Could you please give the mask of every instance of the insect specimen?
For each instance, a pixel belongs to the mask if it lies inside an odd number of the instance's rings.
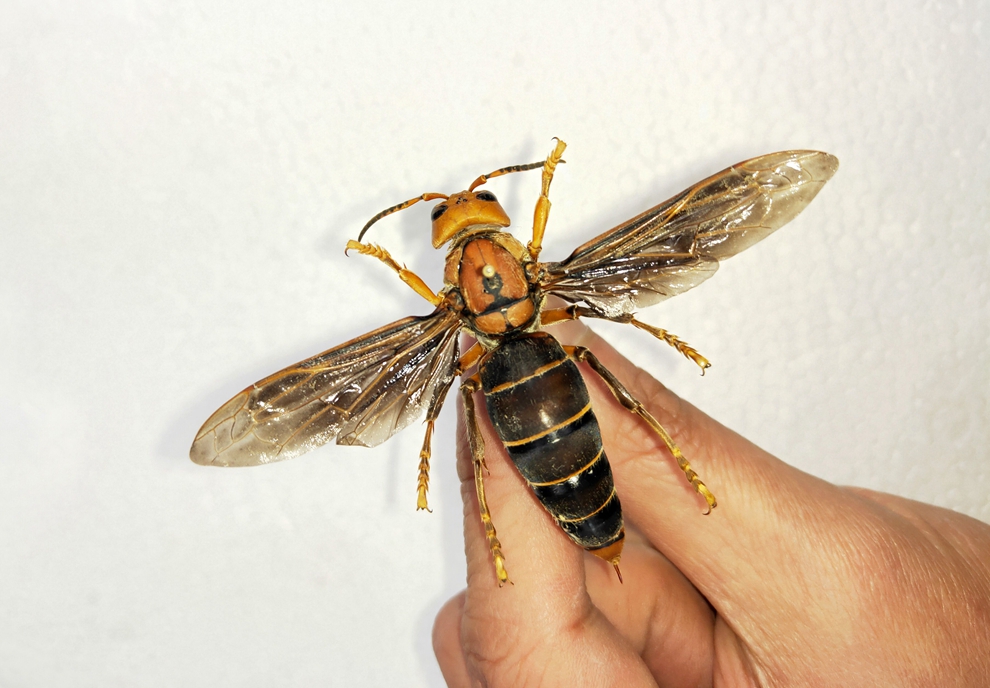
[[[490,419],[512,460],[554,520],[575,543],[618,568],[624,537],[621,510],[597,421],[577,364],[582,361],[600,375],[622,406],[637,414],[660,436],[686,476],[712,510],[717,502],[662,426],[585,347],[563,346],[543,327],[584,317],[630,324],[669,344],[704,370],[710,365],[701,354],[671,333],[636,320],[635,311],[691,289],[713,275],[719,263],[769,235],[802,211],[839,167],[836,157],[816,151],[788,151],[768,154],[736,164],[580,246],[562,262],[539,261],[550,206],[549,187],[566,145],[559,139],[546,161],[503,168],[477,178],[466,191],[453,194],[427,193],[384,210],[369,221],[347,248],[379,259],[435,307],[431,315],[407,317],[292,366],[254,384],[227,402],[204,423],[189,453],[197,464],[220,466],[258,465],[294,457],[332,440],[345,445],[376,446],[425,413],[426,431],[419,464],[417,509],[426,509],[433,426],[455,377],[471,372],[460,384],[470,442],[480,512],[500,585],[509,579],[484,492],[484,446],[477,426],[474,393],[483,391]],[[397,263],[383,247],[360,242],[374,222],[422,201],[441,200],[432,210],[432,245],[438,249],[448,245],[442,288],[435,293],[419,276]],[[535,208],[532,238],[525,246],[505,230],[511,222],[492,192],[476,189],[500,175],[542,168],[541,193]],[[477,341],[461,356],[457,338],[462,329]],[[571,305],[545,309],[547,296],[554,295]]]

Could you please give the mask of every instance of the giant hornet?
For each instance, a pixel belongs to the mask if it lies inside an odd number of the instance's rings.
[[[435,307],[430,315],[404,318],[273,374],[242,391],[216,411],[198,431],[190,452],[191,460],[201,465],[248,466],[289,459],[336,439],[337,444],[376,446],[426,412],[426,431],[419,462],[417,509],[427,509],[431,440],[437,416],[455,378],[475,369],[460,384],[472,454],[477,500],[500,586],[509,579],[484,492],[484,445],[477,425],[474,392],[483,391],[490,420],[516,467],[559,526],[574,542],[618,569],[624,538],[621,510],[597,421],[577,363],[586,362],[604,381],[623,406],[640,417],[659,435],[711,512],[717,502],[662,426],[587,348],[562,345],[543,327],[584,317],[630,324],[669,344],[704,370],[711,365],[700,353],[673,334],[635,319],[635,311],[681,293],[712,277],[719,263],[772,233],[800,213],[838,169],[838,159],[820,151],[788,151],[768,154],[736,164],[580,246],[565,260],[547,263],[538,261],[550,207],[549,187],[566,145],[559,139],[546,161],[502,168],[477,178],[466,190],[455,194],[425,193],[378,213],[346,247],[379,259]],[[397,263],[383,247],[360,242],[374,222],[422,201],[441,200],[432,210],[432,246],[448,246],[442,288],[435,293],[419,276]],[[511,222],[493,193],[475,189],[498,176],[542,167],[542,188],[534,213],[532,240],[525,246],[505,230]],[[463,329],[477,341],[460,356],[458,334]],[[545,309],[550,294],[571,305]]]

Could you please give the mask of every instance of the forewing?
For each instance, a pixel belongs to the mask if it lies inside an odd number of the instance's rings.
[[[715,273],[719,260],[725,260],[769,235],[802,211],[839,167],[836,157],[817,151],[785,151],[757,157],[733,166],[693,186],[682,193],[580,246],[564,261],[547,264],[543,288],[571,302],[582,301],[610,315],[633,312],[694,287]]]
[[[189,457],[199,465],[244,466],[268,463],[294,457],[336,438],[338,444],[378,445],[422,414],[438,389],[446,389],[456,367],[459,318],[447,310],[439,309],[429,316],[405,318],[268,376],[231,399],[207,420],[193,442]]]

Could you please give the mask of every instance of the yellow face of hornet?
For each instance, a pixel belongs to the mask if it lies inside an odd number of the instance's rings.
[[[469,227],[477,225],[493,225],[499,227],[507,227],[511,224],[509,218],[493,193],[486,191],[477,192],[464,191],[452,195],[434,207],[431,214],[432,222],[432,245],[437,249]]]

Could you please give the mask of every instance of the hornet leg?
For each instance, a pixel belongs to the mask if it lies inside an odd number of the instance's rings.
[[[541,194],[534,211],[533,237],[527,248],[533,260],[536,261],[542,249],[542,241],[551,205],[548,196],[550,184],[556,167],[560,161],[567,144],[558,138],[555,148],[548,157],[543,166]]]
[[[500,588],[505,582],[510,582],[504,564],[504,558],[486,500],[483,481],[484,461],[484,443],[477,424],[473,394],[480,389],[480,382],[473,376],[467,379],[460,387],[464,403],[466,424],[472,455],[476,490],[479,502],[480,513],[489,547],[492,554]]]
[[[604,367],[591,351],[583,347],[564,346],[565,351],[575,360],[584,361],[603,379],[619,402],[626,408],[642,417],[662,439],[684,473],[687,479],[704,498],[708,505],[708,510],[704,513],[710,513],[717,504],[715,496],[711,493],[692,468],[669,434],[660,424],[608,369]]]
[[[638,320],[630,314],[626,314],[610,317],[591,308],[576,305],[572,305],[568,307],[549,310],[542,313],[541,318],[542,326],[551,325],[562,321],[575,320],[581,317],[589,317],[603,319],[619,323],[630,324],[651,334],[674,348],[701,368],[702,374],[711,366],[710,362],[695,349],[671,333],[663,329],[654,327]]]
[[[364,255],[369,255],[379,259],[397,273],[402,280],[421,296],[435,306],[439,305],[443,299],[440,295],[433,292],[428,286],[425,281],[413,272],[398,264],[384,248],[374,244],[364,244],[350,239],[345,250],[355,250]]]
[[[431,511],[428,506],[427,495],[429,484],[429,473],[431,453],[431,444],[434,425],[453,380],[478,360],[483,352],[480,344],[475,343],[459,360],[449,381],[442,388],[438,388],[428,410],[426,420],[427,427],[424,442],[420,454],[420,461],[418,470],[417,499],[417,510],[424,510]]]

